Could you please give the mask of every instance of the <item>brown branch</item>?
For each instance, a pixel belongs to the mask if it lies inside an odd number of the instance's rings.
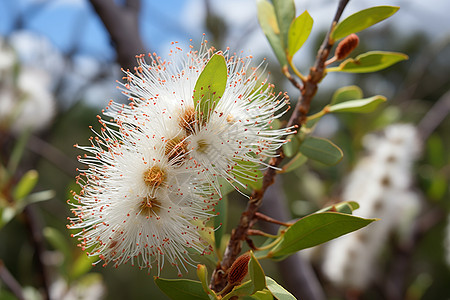
[[[270,166],[264,173],[263,182],[261,189],[253,191],[248,203],[246,210],[242,213],[238,226],[232,231],[230,240],[225,251],[223,260],[216,268],[212,275],[211,282],[211,288],[216,291],[222,290],[226,285],[226,272],[239,255],[242,248],[242,242],[246,240],[247,232],[255,218],[255,214],[261,205],[263,196],[267,188],[274,183],[276,172],[276,168],[282,161],[284,157],[281,147],[277,152],[277,156],[272,158],[269,162]],[[300,127],[305,123],[310,104],[318,89],[318,85],[325,75],[325,62],[329,55],[334,42],[330,38],[331,31],[340,18],[344,9],[350,0],[340,0],[337,11],[333,20],[332,25],[325,38],[318,52],[315,63],[301,88],[301,94],[294,111],[291,116],[286,127]]]
[[[12,275],[9,271],[4,264],[2,260],[0,260],[0,280],[4,282],[5,284],[17,298],[17,299],[21,300],[25,299],[23,293],[22,288],[15,278]]]
[[[118,62],[123,68],[132,70],[136,64],[136,55],[146,52],[144,45],[140,37],[138,22],[139,18],[140,2],[139,0],[127,0],[123,8],[117,5],[114,0],[89,0],[108,31],[115,48]]]
[[[42,232],[42,227],[38,218],[37,213],[35,209],[32,205],[27,205],[24,210],[23,213],[29,234],[34,248],[38,271],[40,276],[39,279],[44,290],[43,299],[50,299],[50,275],[47,267],[44,261],[45,247],[44,242],[44,238]]]
[[[420,122],[417,127],[421,136],[422,140],[425,141],[434,131],[448,115],[450,111],[450,90],[443,95],[439,98],[427,113]]]

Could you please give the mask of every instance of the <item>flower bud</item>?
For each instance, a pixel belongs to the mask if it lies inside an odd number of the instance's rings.
[[[238,284],[241,282],[248,273],[248,264],[250,260],[251,256],[248,252],[238,257],[232,265],[229,271],[228,277],[228,281],[230,285]]]
[[[341,60],[345,58],[357,47],[359,43],[359,39],[357,35],[352,33],[340,42],[337,47],[335,51],[335,56],[337,60]]]

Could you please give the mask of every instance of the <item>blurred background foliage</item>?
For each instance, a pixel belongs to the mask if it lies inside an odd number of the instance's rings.
[[[0,164],[0,210],[2,217],[0,228],[0,287],[0,299],[15,299],[6,283],[3,271],[8,270],[24,290],[27,299],[39,299],[46,284],[53,299],[71,299],[68,294],[85,299],[164,298],[145,271],[125,265],[118,268],[95,266],[78,247],[66,228],[70,208],[66,201],[77,188],[75,181],[78,151],[72,144],[87,144],[90,135],[89,124],[97,129],[96,116],[110,99],[125,102],[126,98],[117,93],[115,81],[121,77],[114,45],[95,10],[87,0],[62,1],[2,0],[0,4]],[[410,60],[373,74],[330,74],[324,81],[312,105],[311,113],[317,112],[329,102],[335,90],[346,85],[359,85],[367,97],[377,94],[387,95],[388,101],[371,114],[345,114],[325,116],[320,122],[314,134],[328,138],[341,147],[345,159],[332,168],[311,161],[292,172],[279,176],[274,191],[286,199],[284,208],[286,219],[301,217],[339,200],[346,177],[363,155],[362,139],[368,132],[376,132],[393,123],[412,123],[433,130],[425,141],[421,158],[414,168],[414,188],[422,194],[425,203],[421,215],[438,209],[437,219],[417,243],[402,251],[411,256],[409,273],[405,274],[407,299],[449,299],[450,263],[450,244],[445,245],[447,220],[450,209],[449,195],[450,159],[450,118],[446,117],[450,106],[450,30],[443,14],[450,7],[446,1],[425,4],[420,1],[387,1],[389,5],[401,5],[401,11],[391,19],[359,34],[360,43],[354,55],[370,50],[389,50],[406,53]],[[198,46],[204,32],[210,44],[218,49],[228,46],[233,50],[253,54],[255,64],[267,56],[271,80],[279,90],[288,92],[293,103],[298,93],[282,75],[273,54],[257,23],[255,2],[251,1],[177,1],[163,4],[152,1],[142,1],[137,12],[139,32],[125,33],[140,36],[146,49],[165,57],[170,41],[178,40],[185,49],[190,37],[194,46]],[[315,21],[314,30],[306,46],[295,58],[297,66],[305,71],[312,63],[337,3],[330,1],[306,1],[296,1],[298,13],[308,9]],[[361,293],[355,294],[332,285],[322,274],[319,262],[312,264],[329,299],[380,299],[380,281]],[[18,79],[30,69],[37,70],[48,80],[38,86],[45,86],[51,96],[23,88]],[[228,232],[235,225],[247,199],[233,192],[229,198]],[[263,261],[265,272],[281,283],[286,282],[282,268],[274,263]],[[395,264],[393,247],[386,247],[380,262],[387,271]],[[372,1],[359,1],[348,6],[347,14],[376,3]],[[116,1],[116,6],[125,12],[127,6],[140,1]],[[7,102],[6,90],[14,90],[14,110]],[[176,277],[176,271],[166,268],[161,277]],[[24,107],[33,102],[36,107],[25,112]],[[188,278],[196,276],[193,268]],[[18,167],[10,166],[15,159]],[[438,110],[430,110],[439,103]]]

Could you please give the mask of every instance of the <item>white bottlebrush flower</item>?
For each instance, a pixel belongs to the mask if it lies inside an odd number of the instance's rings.
[[[275,155],[275,150],[283,144],[280,136],[287,134],[285,130],[271,130],[270,125],[278,110],[285,106],[285,100],[272,94],[268,85],[257,83],[257,69],[249,68],[250,58],[234,58],[227,51],[224,55],[227,62],[228,78],[226,88],[218,104],[207,117],[201,120],[193,99],[195,85],[211,54],[204,42],[199,52],[191,51],[185,53],[180,49],[170,52],[174,62],[163,61],[155,55],[150,55],[151,62],[147,64],[142,56],[138,57],[139,64],[134,73],[127,71],[122,89],[131,102],[127,105],[110,102],[104,113],[111,120],[98,119],[102,125],[101,133],[91,140],[92,145],[87,147],[77,147],[91,153],[78,160],[88,166],[87,170],[80,171],[78,182],[82,187],[81,193],[76,194],[70,228],[82,230],[75,235],[81,241],[80,246],[88,251],[90,255],[97,255],[106,262],[117,266],[128,261],[143,268],[150,268],[155,261],[161,270],[166,261],[179,269],[191,261],[188,252],[204,253],[211,250],[198,231],[212,215],[220,194],[219,176],[231,181],[248,175],[243,173],[249,162],[261,164],[266,157]]]
[[[207,49],[205,40],[199,52],[192,50],[186,53],[180,48],[171,52],[172,61],[164,61],[155,55],[150,55],[150,63],[145,62],[143,55],[138,60],[139,65],[134,72],[126,72],[126,82],[123,87],[123,91],[131,100],[131,106],[111,105],[111,116],[134,126],[147,126],[152,129],[154,121],[166,130],[155,134],[162,140],[182,140],[186,144],[187,156],[194,161],[199,173],[203,173],[211,184],[219,191],[218,177],[221,176],[238,187],[240,178],[252,179],[253,173],[267,158],[275,155],[275,150],[285,142],[281,137],[289,133],[285,130],[271,130],[271,122],[286,111],[287,100],[280,95],[274,95],[271,86],[264,81],[258,82],[259,68],[250,67],[251,57],[242,57],[231,54],[228,50],[221,54],[225,57],[228,73],[228,78],[225,90],[218,103],[203,120],[199,120],[193,98],[196,82],[212,54],[212,49]]]
[[[83,187],[80,193],[74,195],[77,202],[72,210],[75,215],[68,228],[83,229],[75,235],[81,241],[80,246],[91,255],[98,255],[106,264],[111,263],[117,266],[128,261],[142,268],[151,268],[155,261],[159,270],[164,266],[165,261],[177,267],[185,267],[185,263],[191,261],[188,252],[189,248],[201,254],[210,250],[201,238],[195,222],[208,220],[211,215],[211,211],[217,199],[205,182],[192,171],[193,165],[183,159],[184,153],[176,150],[176,146],[154,138],[140,128],[133,128],[120,122],[116,124],[119,128],[114,128],[114,123],[106,123],[100,120],[103,126],[101,134],[91,139],[92,145],[88,147],[77,146],[90,153],[79,160],[88,166],[88,170],[81,170],[77,182]]]
[[[418,157],[421,148],[416,130],[412,125],[398,124],[387,127],[383,136],[368,135],[364,141],[369,155],[358,164],[348,179],[348,184],[343,190],[342,201],[357,201],[360,206],[356,215],[367,218],[380,218],[380,220],[354,233],[339,238],[328,243],[326,248],[323,267],[323,271],[331,281],[340,286],[360,290],[364,290],[377,275],[377,262],[390,234],[406,228],[412,228],[411,224],[417,214],[420,207],[420,198],[418,194],[411,190],[412,172],[412,165]]]

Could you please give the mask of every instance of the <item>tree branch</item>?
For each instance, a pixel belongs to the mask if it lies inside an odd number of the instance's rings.
[[[115,48],[118,62],[123,68],[132,70],[136,64],[135,56],[146,52],[144,45],[140,37],[138,22],[139,18],[140,2],[139,0],[127,0],[124,7],[119,7],[114,0],[89,0],[108,31]]]
[[[23,300],[25,299],[23,293],[22,288],[15,278],[12,275],[9,271],[4,264],[2,260],[0,260],[0,278],[11,291],[19,300]]]
[[[227,271],[239,255],[242,248],[242,241],[246,241],[247,232],[255,218],[255,214],[261,205],[263,196],[268,187],[274,183],[276,172],[276,168],[282,161],[284,157],[281,147],[277,152],[277,156],[272,158],[269,162],[270,167],[264,173],[262,188],[258,190],[254,190],[250,198],[246,209],[242,214],[238,226],[232,231],[230,240],[225,251],[223,259],[212,275],[211,282],[211,288],[216,291],[220,291],[225,287],[227,279]],[[345,7],[350,0],[340,0],[339,4],[330,29],[327,34],[318,52],[314,66],[310,70],[309,74],[300,90],[301,94],[294,111],[291,116],[286,127],[295,127],[300,128],[305,121],[310,107],[310,103],[318,90],[318,85],[325,75],[325,62],[329,55],[334,42],[330,38],[331,31],[340,18]]]

